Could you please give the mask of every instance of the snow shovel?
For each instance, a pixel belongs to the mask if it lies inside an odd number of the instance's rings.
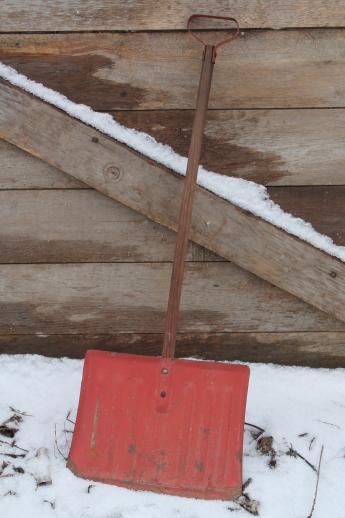
[[[154,357],[89,350],[85,359],[78,413],[67,466],[77,475],[85,478],[130,488],[204,499],[234,499],[242,492],[242,450],[244,419],[249,370],[246,366],[203,361],[174,359],[179,308],[194,194],[213,68],[218,47],[238,36],[238,24],[234,19],[213,16],[193,15],[188,21],[188,30],[195,17],[218,18],[234,21],[237,27],[236,33],[214,46],[204,44],[200,37],[192,33],[204,46],[203,61],[182,200],[170,289],[162,357]]]

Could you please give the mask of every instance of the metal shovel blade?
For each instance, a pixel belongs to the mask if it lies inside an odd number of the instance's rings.
[[[234,499],[242,493],[242,453],[245,406],[249,374],[249,369],[245,366],[203,361],[168,359],[89,350],[86,356],[77,419],[68,464],[75,474],[85,478],[131,488],[205,499]]]

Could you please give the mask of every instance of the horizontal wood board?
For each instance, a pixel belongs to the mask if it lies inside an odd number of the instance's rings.
[[[282,364],[332,368],[337,367],[345,367],[345,332],[329,332],[237,333],[207,333],[193,332],[177,334],[177,357],[194,357],[212,360],[218,360],[258,362],[269,362]],[[74,358],[83,358],[89,348],[136,354],[160,355],[164,335],[157,333],[127,333],[90,335],[86,334],[37,334],[22,334],[0,335],[0,353],[24,354],[28,353],[49,356],[66,356]]]
[[[64,190],[18,190],[0,191],[0,263],[48,263],[83,262],[159,262],[172,261],[175,242],[175,233],[168,229],[151,221],[134,211],[92,189],[77,190],[66,189]],[[187,260],[222,260],[218,256],[190,241]]]
[[[110,199],[91,189],[24,190],[0,190],[0,263],[48,263],[89,262],[159,262],[172,261],[175,242],[175,232],[155,223],[118,202]],[[286,210],[312,223],[317,230],[329,236],[339,245],[345,245],[345,186],[335,187],[270,187],[269,191],[272,199],[276,201]],[[224,260],[202,247],[190,242],[187,260],[199,261]]]
[[[0,190],[23,189],[51,189],[74,188],[81,189],[89,187],[67,175],[35,157],[0,139]]]
[[[338,26],[345,26],[345,7],[342,0],[288,0],[265,0],[213,0],[210,4],[209,0],[142,0],[131,2],[127,0],[24,0],[2,0],[1,6],[0,31],[6,32],[35,31],[71,31],[114,30],[121,31],[132,30],[168,30],[185,29],[186,20],[192,13],[219,14],[237,17],[242,27],[269,27],[277,29],[287,27]]]
[[[202,47],[183,32],[141,32],[135,33],[113,33],[0,35],[0,60],[14,67],[31,78],[59,91],[77,102],[85,103],[98,110],[151,109],[193,109],[200,72]],[[282,31],[246,31],[238,40],[220,50],[214,72],[209,107],[218,109],[261,108],[345,107],[345,29],[306,29]]]
[[[0,334],[66,334],[163,333],[171,269],[171,265],[162,263],[135,263],[97,264],[32,265],[2,265],[0,269]],[[198,263],[190,262],[187,266],[183,292],[179,332],[250,332],[345,331],[345,324],[333,318],[275,287],[229,263]]]

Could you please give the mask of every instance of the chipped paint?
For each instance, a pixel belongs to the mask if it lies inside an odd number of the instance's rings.
[[[96,403],[95,410],[93,418],[93,423],[91,435],[90,444],[90,448],[93,449],[95,448],[95,439],[99,417],[99,399],[97,399]]]

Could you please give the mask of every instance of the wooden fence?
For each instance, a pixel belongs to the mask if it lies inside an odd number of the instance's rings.
[[[271,197],[285,209],[310,221],[316,229],[331,236],[337,244],[345,244],[344,204],[345,184],[345,5],[343,1],[260,2],[242,1],[165,1],[113,2],[21,1],[5,0],[0,9],[0,60],[78,102],[84,102],[101,111],[109,111],[122,123],[146,131],[185,155],[188,148],[200,62],[200,48],[182,30],[187,16],[193,12],[229,12],[238,18],[244,30],[239,41],[220,52],[214,76],[202,164],[223,174],[242,177],[267,184]],[[0,139],[0,352],[37,352],[49,355],[82,356],[88,347],[157,354],[160,348],[175,234],[18,149]],[[190,246],[178,355],[326,366],[345,366],[345,324],[194,244]]]

